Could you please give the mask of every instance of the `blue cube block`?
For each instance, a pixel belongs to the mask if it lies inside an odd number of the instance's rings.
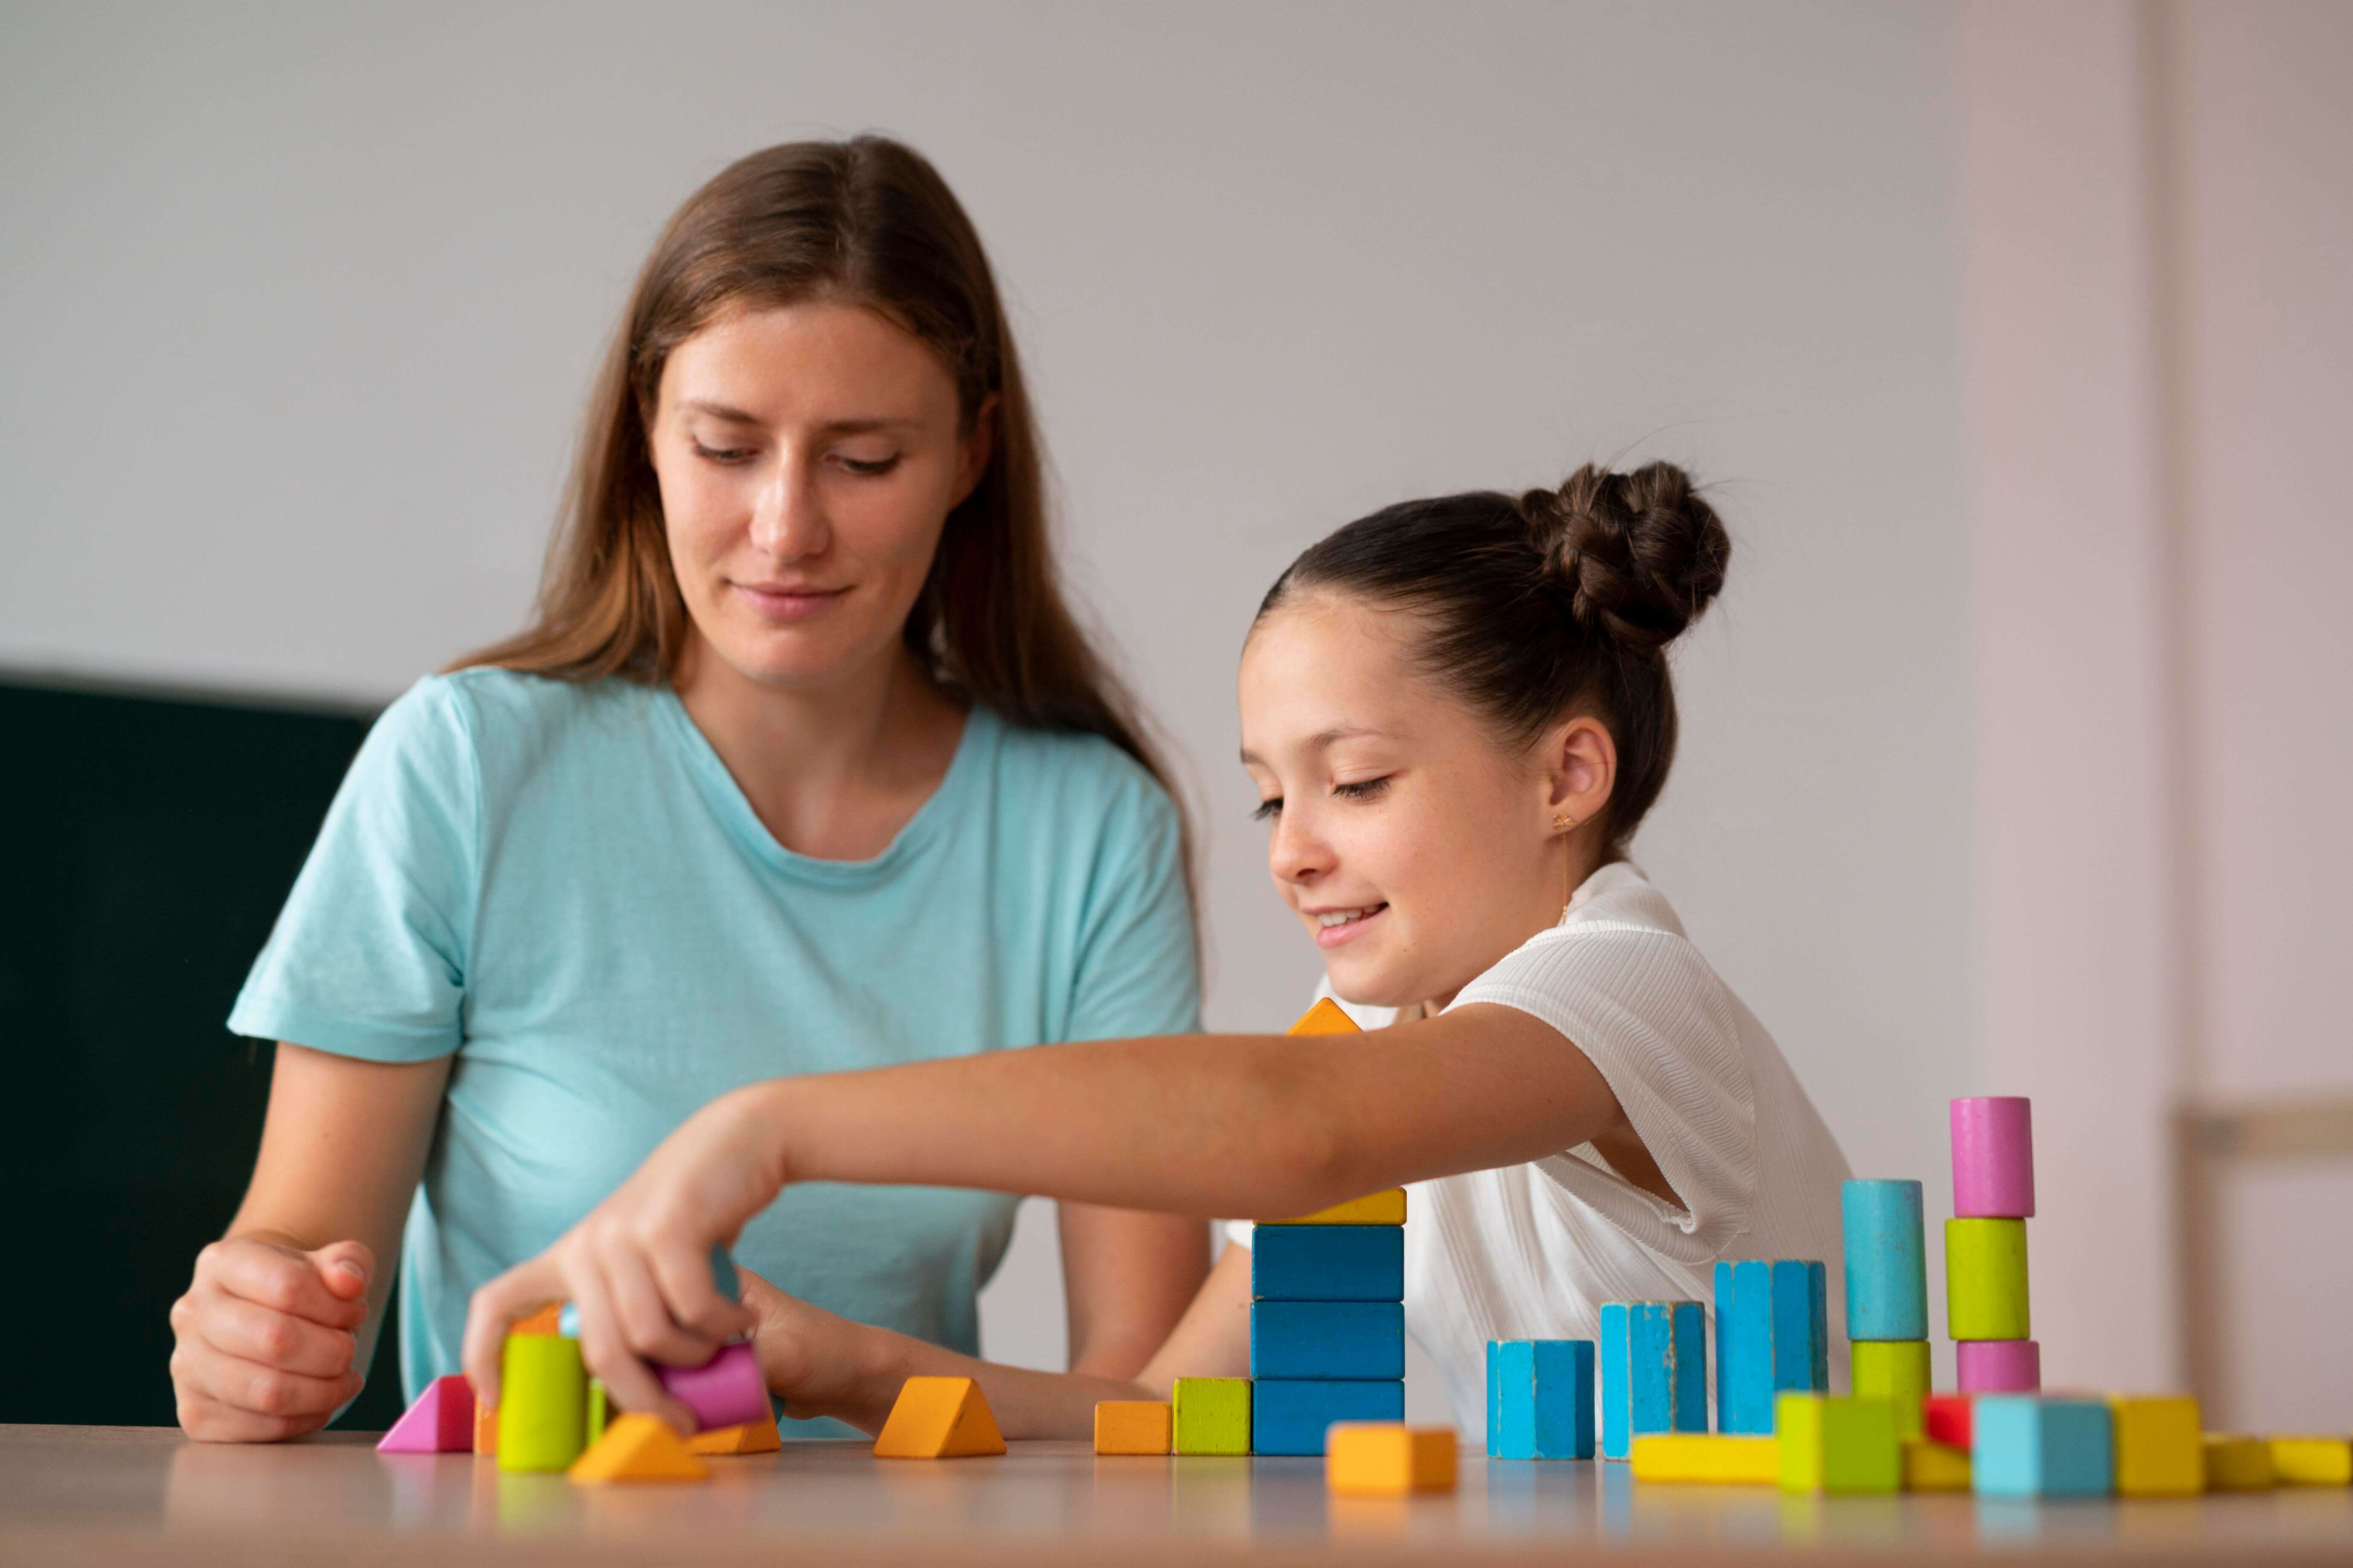
[[[1981,1394],[1972,1403],[1972,1484],[1978,1494],[2017,1498],[2106,1496],[2114,1490],[2114,1450],[2111,1410],[2105,1401]]]
[[[1347,1225],[1344,1226],[1266,1226],[1255,1230],[1250,1250],[1252,1296],[1261,1300],[1308,1300],[1398,1301],[1403,1300],[1403,1226]]]
[[[1848,1180],[1841,1185],[1846,1330],[1849,1340],[1875,1341],[1925,1340],[1928,1335],[1925,1258],[1922,1183],[1909,1180]]]
[[[1826,1268],[1820,1261],[1797,1260],[1719,1261],[1715,1268],[1717,1430],[1724,1433],[1772,1434],[1775,1401],[1781,1392],[1829,1392]]]
[[[1401,1302],[1257,1301],[1250,1309],[1250,1373],[1252,1378],[1328,1380],[1397,1380],[1404,1376],[1404,1321]]]
[[[1325,1451],[1325,1434],[1332,1423],[1346,1421],[1402,1421],[1405,1414],[1403,1381],[1259,1379],[1251,1384],[1252,1453],[1261,1455],[1323,1455]]]
[[[1591,1459],[1594,1450],[1594,1384],[1596,1359],[1594,1341],[1489,1342],[1487,1347],[1487,1456],[1492,1458],[1531,1459]]]
[[[1601,1451],[1605,1458],[1628,1458],[1632,1436],[1647,1432],[1706,1432],[1704,1313],[1699,1301],[1604,1303],[1600,1310]]]

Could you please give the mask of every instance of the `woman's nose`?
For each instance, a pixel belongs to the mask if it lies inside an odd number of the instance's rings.
[[[786,456],[763,486],[754,503],[750,541],[761,552],[780,560],[800,559],[822,552],[829,542],[829,527],[826,520],[821,496],[807,466]]]

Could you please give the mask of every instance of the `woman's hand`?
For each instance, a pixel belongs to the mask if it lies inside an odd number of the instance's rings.
[[[665,1392],[646,1363],[699,1366],[729,1339],[753,1328],[753,1310],[722,1297],[713,1281],[709,1256],[714,1245],[732,1244],[745,1223],[774,1199],[785,1181],[771,1104],[773,1085],[754,1084],[716,1099],[680,1126],[615,1193],[543,1253],[484,1284],[472,1297],[464,1342],[464,1367],[481,1401],[497,1405],[502,1344],[512,1323],[551,1301],[567,1300],[576,1306],[586,1363],[621,1408],[659,1415],[683,1432],[695,1430],[691,1412]]]
[[[316,1431],[364,1385],[356,1332],[367,1317],[366,1289],[374,1261],[369,1247],[353,1240],[311,1250],[252,1237],[233,1237],[211,1244],[199,1254],[191,1288],[170,1310],[176,1342],[170,1363],[181,1426],[195,1440],[223,1442],[274,1441]]]

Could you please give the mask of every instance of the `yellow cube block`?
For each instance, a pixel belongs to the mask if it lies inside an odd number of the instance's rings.
[[[2190,1496],[2205,1490],[2204,1452],[2198,1401],[2188,1395],[2114,1397],[2109,1400],[2112,1416],[2115,1489],[2119,1496]]]
[[[1926,1341],[1878,1342],[1854,1341],[1850,1343],[1851,1391],[1854,1396],[1889,1399],[1897,1406],[1899,1437],[1908,1440],[1925,1436],[1924,1405],[1930,1390],[1930,1350]]]
[[[1778,1478],[1778,1448],[1775,1436],[1670,1433],[1637,1435],[1631,1438],[1630,1456],[1632,1477],[1641,1481],[1704,1484],[1775,1485]]]
[[[2353,1439],[2316,1436],[2274,1436],[2267,1440],[2274,1469],[2278,1482],[2283,1485],[2345,1486],[2353,1483]]]
[[[2246,1436],[2206,1435],[2202,1441],[2206,1487],[2214,1491],[2270,1490],[2277,1484],[2269,1447],[2263,1439]]]
[[[1103,1401],[1094,1405],[1093,1449],[1097,1455],[1166,1455],[1171,1453],[1172,1407],[1169,1402],[1138,1401]]]
[[[1456,1435],[1451,1427],[1416,1427],[1391,1422],[1341,1423],[1329,1426],[1326,1438],[1326,1486],[1334,1492],[1366,1495],[1399,1495],[1412,1491],[1451,1491],[1457,1484],[1458,1447]]]
[[[1895,1406],[1888,1400],[1837,1397],[1787,1391],[1778,1397],[1775,1407],[1778,1482],[1784,1491],[1844,1494],[1895,1492],[1901,1480],[1901,1458]]]
[[[1954,1446],[1923,1439],[1905,1440],[1902,1447],[1902,1488],[1908,1491],[1935,1492],[1968,1492],[1972,1485],[1972,1468],[1969,1451]]]

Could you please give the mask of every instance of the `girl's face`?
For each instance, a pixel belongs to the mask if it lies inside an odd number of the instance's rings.
[[[1615,759],[1604,730],[1582,718],[1552,731],[1526,753],[1502,747],[1473,712],[1414,668],[1414,616],[1338,594],[1311,590],[1285,603],[1254,628],[1244,648],[1239,684],[1244,764],[1259,789],[1269,827],[1269,866],[1276,889],[1322,950],[1335,991],[1349,1001],[1399,1007],[1426,1000],[1445,1005],[1463,985],[1560,915],[1573,845],[1551,826],[1563,810],[1585,822],[1606,798]]]
[[[871,310],[839,302],[735,311],[677,346],[664,367],[649,437],[675,575],[699,638],[725,665],[760,686],[818,686],[895,652],[904,622],[927,576],[947,514],[976,484],[989,455],[987,411],[965,431],[951,374],[928,346]]]

